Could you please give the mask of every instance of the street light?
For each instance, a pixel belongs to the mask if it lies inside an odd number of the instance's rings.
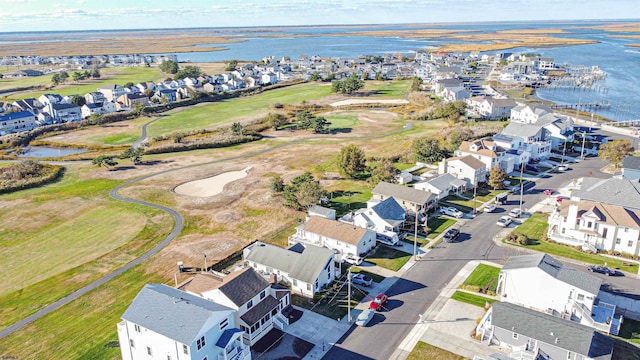
[[[522,213],[523,192],[523,188],[524,184],[523,179],[524,161],[521,161],[521,168],[520,187],[520,203],[519,205],[520,213]]]
[[[418,218],[417,205],[414,205],[415,221],[414,243],[414,249],[413,253],[414,261],[417,261],[417,236],[418,222]]]

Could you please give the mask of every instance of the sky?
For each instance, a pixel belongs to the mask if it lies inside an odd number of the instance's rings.
[[[640,0],[0,0],[0,32],[33,31],[165,28],[267,26],[290,25],[360,24],[476,22],[497,21],[602,19],[624,19],[640,17],[639,6]]]

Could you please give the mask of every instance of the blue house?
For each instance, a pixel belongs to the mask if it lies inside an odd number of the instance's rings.
[[[37,126],[36,120],[37,120],[36,116],[32,112],[28,111],[20,111],[12,113],[5,114],[0,116],[0,135],[6,135],[4,134],[14,133],[31,130]]]

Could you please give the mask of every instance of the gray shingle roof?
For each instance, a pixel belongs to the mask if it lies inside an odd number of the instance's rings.
[[[556,317],[540,312],[505,302],[497,302],[492,305],[491,322],[494,326],[514,332],[560,348],[599,360],[611,359],[613,349],[614,339],[601,334],[594,329],[578,323]]]
[[[250,261],[280,270],[287,273],[293,278],[308,283],[314,283],[326,265],[329,260],[333,258],[333,251],[329,249],[311,245],[304,246],[304,250],[300,251],[300,245],[296,244],[290,249],[284,249],[273,245],[257,242],[251,249],[250,253],[246,256],[246,260]]]
[[[390,223],[395,223],[404,221],[406,212],[397,202],[393,197],[384,200],[371,207],[371,210],[375,212],[379,216],[383,219]]]
[[[170,287],[162,284],[148,284],[142,289],[122,316],[122,319],[136,324],[184,344],[191,344],[201,332],[213,314],[220,313],[220,317],[226,317],[234,311],[227,307]]]
[[[575,197],[579,199],[621,206],[631,209],[640,210],[640,183],[632,181],[612,178],[607,179],[603,179],[584,177],[580,189],[574,189],[571,194],[572,198]]]
[[[458,179],[449,173],[445,173],[427,181],[427,183],[439,190],[443,191],[451,186],[453,181]]]
[[[372,191],[373,194],[376,194],[393,197],[398,200],[414,203],[422,205],[434,199],[436,197],[431,192],[419,190],[409,187],[380,181]]]
[[[318,214],[316,215],[327,217],[331,212],[335,213],[335,210],[331,209],[318,205],[314,205],[307,211],[311,214]]]
[[[640,170],[640,157],[638,156],[627,156],[623,158],[622,163],[622,168],[638,170]]]
[[[520,123],[516,122],[511,122],[508,126],[503,129],[501,133],[510,136],[514,136],[519,137],[526,138],[534,136],[541,130],[541,126],[537,125]]]
[[[510,257],[501,270],[532,268],[536,267],[544,271],[551,276],[559,280],[584,290],[592,294],[597,294],[603,281],[597,277],[570,267],[564,265],[547,254],[542,253],[527,255]]]
[[[242,330],[235,328],[233,328],[229,329],[225,329],[216,343],[216,347],[217,346],[224,349],[229,343],[233,337],[236,333],[243,332]]]
[[[267,296],[261,301],[240,317],[246,323],[251,326],[257,322],[279,305],[279,301],[272,296]]]
[[[247,269],[236,272],[224,278],[224,283],[217,288],[234,303],[238,306],[241,306],[257,295],[257,294],[269,287],[269,282],[266,280],[252,268],[247,268]]]

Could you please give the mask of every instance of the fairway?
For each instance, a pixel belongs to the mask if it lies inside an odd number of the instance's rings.
[[[169,134],[175,132],[185,132],[203,129],[223,123],[231,123],[245,117],[255,116],[261,113],[266,115],[269,111],[269,106],[275,103],[287,104],[292,103],[298,103],[304,100],[319,99],[331,95],[331,87],[313,83],[311,84],[297,85],[289,87],[266,91],[258,95],[225,100],[214,103],[207,103],[174,113],[148,126],[148,137]]]

